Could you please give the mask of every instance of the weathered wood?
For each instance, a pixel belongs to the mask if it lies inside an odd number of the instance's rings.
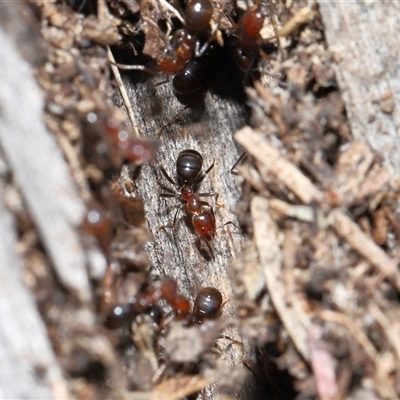
[[[367,1],[345,2],[327,2],[322,0],[318,2],[325,26],[325,32],[328,45],[334,59],[336,75],[346,107],[347,113],[354,138],[366,138],[369,143],[384,159],[384,164],[389,170],[393,180],[400,179],[400,141],[398,135],[400,123],[400,61],[398,56],[400,47],[400,2],[373,2]]]
[[[69,397],[65,381],[62,376],[44,325],[36,307],[35,301],[28,289],[22,282],[23,269],[21,260],[15,252],[16,242],[16,235],[13,217],[4,204],[4,186],[0,184],[0,272],[1,279],[0,304],[0,398],[7,399],[41,398],[41,399],[64,398]]]
[[[19,56],[6,36],[0,30],[0,144],[17,184],[22,193],[28,208],[38,229],[49,256],[62,283],[83,301],[88,301],[91,296],[86,267],[86,259],[78,229],[85,211],[84,204],[78,193],[60,149],[53,135],[47,131],[42,120],[43,98],[28,66]]]

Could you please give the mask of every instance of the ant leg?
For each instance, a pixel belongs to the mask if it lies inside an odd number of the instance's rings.
[[[175,214],[172,226],[171,228],[174,229],[176,226],[177,219],[180,212],[183,208],[185,205],[183,204],[179,206]]]
[[[209,172],[213,169],[215,162],[215,160],[213,160],[213,162],[209,168],[197,179],[194,183],[195,186],[199,185],[205,178]]]
[[[215,259],[215,257],[211,247],[208,241],[201,237],[198,237],[195,241],[194,243],[196,248],[200,255],[206,258],[209,258],[204,256],[204,250],[202,255],[201,246],[201,242],[203,241],[206,245],[208,249],[210,256],[211,254],[211,259]]]
[[[164,167],[159,163],[158,164],[158,165],[161,171],[164,176],[170,183],[176,187],[178,185],[175,182],[169,175],[166,171]]]
[[[159,197],[164,198],[177,198],[178,196],[177,194],[173,193],[159,193]]]
[[[231,342],[231,344],[235,344],[240,346],[242,347],[244,346],[242,342],[234,339],[226,335],[222,335],[218,336],[218,339],[223,339],[230,340]]]
[[[164,80],[155,84],[155,87],[158,87],[165,84],[169,82],[169,78],[168,78]],[[160,128],[162,129],[165,127]]]
[[[247,153],[245,152],[243,152],[238,159],[231,168],[230,173],[234,175],[239,175],[239,171],[235,168],[244,161],[247,156]]]
[[[174,217],[173,224],[171,225],[163,225],[159,227],[156,231],[157,234],[160,230],[164,230],[168,228],[173,229],[176,227],[176,223],[178,216],[180,212],[184,206],[184,204],[180,205],[182,206],[179,206],[176,212]]]
[[[220,208],[225,207],[225,204],[223,203],[220,204],[218,203],[219,193],[213,192],[208,192],[206,193],[201,193],[196,195],[199,197],[215,197],[215,201],[217,206]],[[204,202],[202,202],[202,204],[210,206],[208,203]]]
[[[218,229],[220,229],[224,227],[227,225],[232,225],[239,230],[239,228],[235,223],[231,221],[227,221],[227,222],[217,228],[216,227],[216,231]]]
[[[209,38],[200,49],[200,45],[198,41],[196,41],[195,50],[195,57],[201,57],[205,52],[212,41],[215,40],[222,46],[221,41],[217,37],[222,16],[225,12],[225,5],[226,4],[222,3],[222,8],[218,14],[219,16],[214,28],[212,30]]]
[[[209,40],[200,48],[199,42],[197,41],[196,41],[194,54],[196,58],[200,57],[204,54],[207,49],[209,45],[210,41]]]
[[[207,175],[213,168],[215,163],[215,159],[214,159],[212,164],[210,166],[205,172],[204,175]]]

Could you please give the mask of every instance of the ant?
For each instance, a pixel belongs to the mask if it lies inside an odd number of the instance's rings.
[[[176,167],[177,183],[171,178],[161,164],[159,166],[162,173],[167,180],[177,189],[175,193],[161,193],[159,197],[172,197],[179,198],[182,203],[177,210],[171,228],[175,228],[179,212],[183,209],[186,211],[187,215],[191,217],[191,221],[196,233],[198,234],[200,240],[204,240],[212,254],[211,249],[208,243],[214,238],[216,231],[216,223],[213,209],[209,203],[200,200],[201,197],[215,196],[216,203],[220,194],[213,192],[195,194],[196,188],[204,179],[214,166],[214,161],[211,165],[203,174],[202,170],[203,164],[203,159],[200,153],[194,150],[185,150],[179,153],[176,163]],[[161,226],[158,230],[167,228],[165,226]]]
[[[231,40],[232,56],[236,63],[239,69],[245,72],[245,79],[251,73],[258,61],[261,53],[263,58],[269,61],[269,57],[260,47],[262,40],[260,33],[263,27],[265,18],[268,14],[267,8],[258,4],[258,5],[248,9],[242,16],[236,26],[234,36]]]
[[[135,296],[131,298],[127,304],[114,306],[108,314],[104,323],[107,328],[115,329],[129,325],[138,314],[147,313],[156,322],[162,320],[162,311],[157,305],[158,301],[163,300],[170,305],[175,312],[177,318],[186,319],[190,314],[191,307],[189,302],[183,295],[179,293],[177,281],[170,277],[164,277],[157,286],[151,286],[141,291]]]
[[[157,70],[167,75],[175,75],[184,70],[186,64],[193,56],[200,57],[206,50],[210,41],[210,39],[200,48],[199,34],[207,29],[210,23],[213,12],[213,7],[210,0],[188,0],[183,20],[183,28],[179,29],[174,33],[169,48],[170,54],[161,60],[157,60]],[[151,73],[155,73],[154,71],[142,65],[127,65],[111,62],[120,69],[145,71]]]
[[[109,255],[109,250],[112,238],[113,227],[111,218],[107,214],[99,205],[93,204],[89,209],[82,222],[82,228],[84,232],[96,239],[98,243],[103,254],[107,256]]]
[[[237,29],[238,36],[242,47],[246,47],[250,48],[255,46],[260,38],[260,33],[263,27],[265,18],[268,13],[266,8],[262,6],[256,6],[251,8],[244,13],[239,22]]]
[[[122,165],[127,161],[133,163],[138,167],[147,162],[152,162],[156,157],[156,153],[159,143],[155,140],[140,138],[136,135],[132,128],[114,118],[109,110],[94,112],[89,112],[82,117],[83,138],[82,151],[83,156],[88,163],[93,164],[104,173],[105,177],[110,178],[120,170]],[[93,182],[96,188],[100,182]]]
[[[184,17],[184,27],[176,31],[174,34],[171,45],[173,53],[172,56],[166,58],[158,62],[158,69],[166,75],[175,75],[183,70],[186,64],[193,56],[200,57],[205,51],[208,45],[207,41],[200,49],[200,43],[197,36],[209,26],[213,12],[213,7],[210,0],[189,0],[186,6]]]
[[[205,322],[217,319],[221,314],[223,306],[230,300],[223,301],[222,293],[217,289],[213,287],[206,287],[201,289],[200,289],[194,301],[192,315],[192,322],[199,325],[203,324]],[[219,335],[218,339],[224,339],[228,340],[233,344],[243,346],[243,343],[228,336],[224,335]]]

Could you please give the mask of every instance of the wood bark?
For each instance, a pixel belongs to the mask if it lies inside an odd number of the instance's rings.
[[[0,398],[45,398],[68,397],[69,395],[44,324],[37,309],[34,298],[22,281],[23,263],[20,257],[16,254],[17,238],[14,217],[5,202],[6,194],[4,182],[4,160],[2,160],[2,181],[0,185],[0,270],[2,288],[0,294]],[[45,190],[44,183],[46,179],[47,170],[42,174],[32,164],[35,147],[30,140],[24,143],[20,142],[25,134],[34,140],[35,134],[46,134],[40,125],[42,99],[26,63],[19,57],[11,43],[0,29],[0,129],[1,145],[8,160],[12,159],[9,166],[19,184],[32,194],[31,200],[36,198],[40,204],[35,205],[41,209],[35,217],[43,216],[46,212],[46,204],[41,196],[41,191],[35,191],[37,183]],[[42,227],[51,235],[52,228],[44,223]],[[45,153],[41,161],[46,160],[49,153]],[[41,145],[42,141],[37,141],[35,145]],[[28,96],[24,91],[29,90]],[[55,189],[51,186],[48,190]]]
[[[0,273],[2,285],[0,293],[0,356],[1,360],[0,373],[0,398],[38,398],[45,399],[69,397],[67,388],[47,334],[46,328],[36,307],[35,300],[22,281],[23,267],[22,261],[15,251],[16,243],[16,233],[12,214],[7,210],[3,200],[4,188],[0,186],[0,219],[1,223],[0,236]]]
[[[400,47],[400,4],[396,2],[373,2],[367,1],[345,2],[328,2],[323,1],[317,1],[325,26],[325,31],[328,47],[332,54],[336,76],[346,107],[347,114],[354,138],[366,138],[372,148],[376,150],[383,159],[384,166],[388,168],[393,181],[398,181],[400,177],[400,141],[398,135],[400,124],[400,61],[398,55]]]

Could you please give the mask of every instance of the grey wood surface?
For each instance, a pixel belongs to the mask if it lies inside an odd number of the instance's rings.
[[[79,196],[67,164],[53,135],[47,131],[42,120],[44,100],[27,63],[20,58],[14,47],[1,30],[0,32],[0,114],[0,142],[6,161],[9,165],[16,183],[21,192],[40,234],[48,254],[62,283],[83,301],[88,301],[91,296],[86,268],[86,259],[78,230],[85,211],[83,200]]]
[[[398,186],[400,175],[400,140],[399,136],[400,120],[400,60],[399,56],[400,44],[400,3],[396,1],[362,1],[348,2],[319,0],[318,3],[323,19],[328,47],[332,55],[337,78],[346,109],[353,136],[357,138],[366,138],[372,148],[376,150],[383,159],[384,164],[389,170],[394,183]]]
[[[8,211],[4,202],[4,186],[0,185],[0,219],[1,223],[0,236],[0,273],[1,279],[0,302],[0,399],[21,399],[34,398],[47,399],[68,397],[67,387],[62,375],[44,324],[37,310],[35,300],[22,281],[23,268],[22,261],[15,251],[16,243],[15,225],[12,214]]]

